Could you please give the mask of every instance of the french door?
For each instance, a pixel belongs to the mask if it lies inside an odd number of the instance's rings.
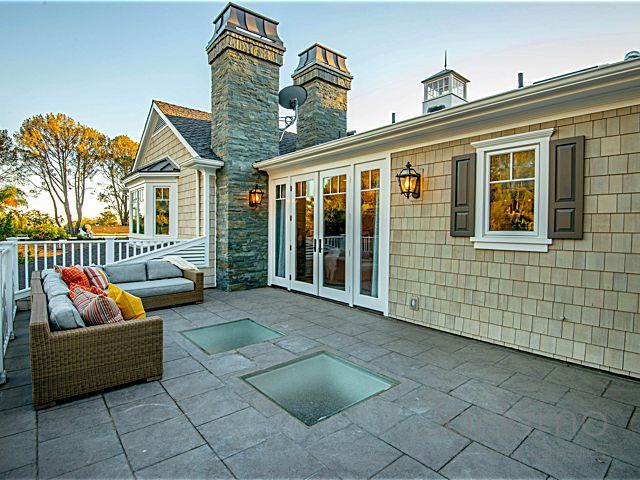
[[[270,283],[276,285],[338,301],[386,312],[387,306],[388,278],[389,182],[388,161],[382,160],[352,165],[347,167],[286,177],[270,181],[270,188]]]
[[[318,227],[319,263],[319,295],[326,298],[349,303],[351,295],[351,263],[352,259],[351,220],[351,198],[352,194],[350,170],[346,168],[320,172],[320,198],[317,221]]]
[[[307,175],[292,177],[291,184],[291,213],[290,217],[291,229],[290,245],[291,259],[290,284],[292,289],[317,295],[318,263],[317,212],[317,173]]]

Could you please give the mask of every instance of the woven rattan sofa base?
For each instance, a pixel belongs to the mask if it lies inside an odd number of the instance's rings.
[[[33,405],[39,408],[49,406],[60,400],[100,391],[138,381],[156,379],[163,375],[163,320],[156,316],[110,324],[62,331],[50,331],[46,294],[45,296],[39,272],[34,272],[31,281],[30,355],[31,363]]]
[[[145,297],[142,298],[143,305],[146,310],[164,308],[194,303],[198,304],[203,302],[203,280],[204,274],[202,271],[190,270],[183,270],[183,276],[194,283],[194,289],[193,291],[162,295]]]

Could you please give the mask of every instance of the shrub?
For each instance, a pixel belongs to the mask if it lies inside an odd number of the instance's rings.
[[[65,239],[67,238],[67,234],[63,228],[55,225],[49,224],[41,224],[37,225],[29,226],[25,228],[23,233],[33,240],[54,240]]]
[[[0,241],[4,241],[7,237],[11,237],[16,235],[15,221],[11,212],[7,212],[9,213],[0,214]]]

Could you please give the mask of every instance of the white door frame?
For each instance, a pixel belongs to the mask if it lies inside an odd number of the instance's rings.
[[[289,255],[291,245],[290,238],[291,198],[289,177],[282,177],[269,181],[269,199],[274,199],[269,204],[269,226],[268,237],[269,259],[268,265],[269,271],[268,273],[269,285],[276,285],[289,289],[290,253]],[[284,277],[280,277],[276,276],[275,250],[276,246],[276,185],[285,185],[285,229],[285,234],[283,240],[285,243],[285,273]]]
[[[357,254],[353,244],[356,238],[354,197],[359,194],[359,188],[356,184],[356,172],[368,168],[364,164],[374,165],[379,163],[381,170],[381,192],[379,272],[379,294],[377,299],[354,294],[359,286],[355,278],[355,261],[350,262],[351,267],[349,273],[352,287],[350,297],[347,302],[350,306],[354,304],[382,312],[386,317],[388,313],[390,238],[390,196],[392,187],[391,182],[391,156],[389,152],[354,157],[349,160],[324,164],[324,168],[330,166],[330,170],[346,168],[350,169],[352,182],[351,201],[351,231],[347,234],[351,242],[351,258],[355,260]],[[269,202],[269,284],[282,286],[291,290],[298,290],[318,296],[318,263],[316,259],[316,274],[314,286],[306,289],[309,285],[302,282],[294,283],[294,223],[295,180],[303,177],[316,179],[315,206],[317,220],[320,201],[318,197],[320,191],[319,180],[320,172],[327,172],[328,168],[324,170],[317,166],[294,167],[280,170],[270,174],[270,199],[275,198],[275,185],[288,180],[289,195],[287,202],[287,213],[289,221],[287,227],[287,236],[291,249],[287,257],[285,282],[281,282],[273,274],[275,270],[275,202]],[[313,235],[317,238],[318,230],[316,225]]]
[[[318,295],[321,297],[352,304],[352,259],[353,229],[352,225],[353,211],[353,170],[350,166],[329,170],[324,170],[319,172],[318,188],[318,197],[316,215],[316,235],[318,239],[318,282],[319,290]],[[324,271],[325,264],[324,257],[326,249],[324,245],[324,201],[323,180],[328,177],[346,175],[346,203],[345,248],[345,290],[340,290],[323,285]]]
[[[354,200],[353,237],[353,304],[380,311],[386,311],[388,292],[388,276],[390,209],[389,203],[390,195],[390,174],[389,169],[385,167],[385,160],[355,164],[353,180],[354,189],[353,196]],[[378,297],[366,296],[360,293],[361,271],[360,265],[361,253],[361,184],[360,179],[362,171],[380,169],[379,190],[378,257]]]
[[[290,227],[289,246],[290,260],[288,274],[290,278],[290,289],[316,295],[318,294],[318,255],[316,246],[318,237],[318,174],[315,172],[308,174],[298,175],[290,177],[289,186],[290,192],[289,196],[290,200]],[[313,249],[312,260],[313,264],[312,269],[313,282],[309,283],[296,280],[296,243],[295,239],[296,231],[296,210],[295,206],[296,194],[296,183],[302,181],[313,181],[314,215]]]

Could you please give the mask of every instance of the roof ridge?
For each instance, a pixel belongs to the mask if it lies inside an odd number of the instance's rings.
[[[211,121],[211,113],[206,111],[183,106],[170,103],[154,99],[152,102],[157,105],[160,110],[166,115],[176,116],[186,118],[190,118],[198,120],[206,120]]]

